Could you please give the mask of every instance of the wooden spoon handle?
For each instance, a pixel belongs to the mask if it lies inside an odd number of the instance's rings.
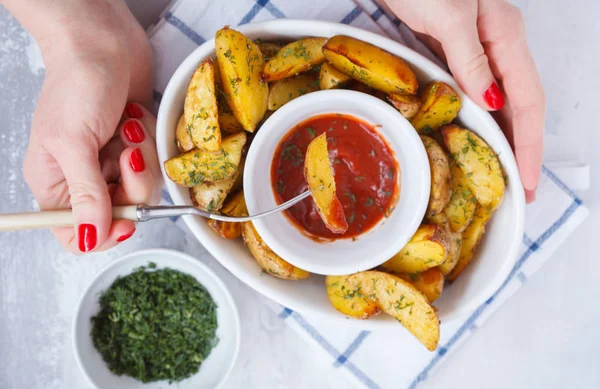
[[[5,214],[0,214],[0,231],[49,228],[60,227],[73,226],[73,217],[72,210],[69,209],[65,210],[61,210],[34,212],[27,213]],[[112,208],[112,219],[123,219],[130,220],[138,222],[137,211],[137,205],[128,205],[126,206],[116,206]]]

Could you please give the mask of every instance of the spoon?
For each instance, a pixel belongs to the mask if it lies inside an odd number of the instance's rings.
[[[245,222],[265,217],[272,214],[285,210],[311,195],[311,191],[307,190],[301,194],[287,201],[275,208],[261,213],[245,217],[231,217],[207,212],[191,206],[156,206],[138,205],[116,206],[112,208],[112,218],[131,220],[135,222],[143,222],[154,219],[187,215],[196,215],[219,221],[230,222]],[[6,214],[0,214],[0,231],[48,228],[73,226],[73,217],[72,210],[63,210],[45,211],[24,213]]]

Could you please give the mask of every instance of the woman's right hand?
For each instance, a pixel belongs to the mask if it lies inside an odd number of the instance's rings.
[[[160,199],[161,176],[154,144],[155,118],[141,105],[150,103],[153,79],[151,50],[145,33],[122,0],[7,0],[6,5],[34,36],[38,42],[46,65],[45,79],[32,122],[30,140],[24,163],[24,175],[42,210],[50,209],[73,208],[75,228],[56,228],[53,233],[67,250],[77,253],[108,249],[131,235],[135,229],[133,222],[122,220],[112,221],[111,205],[153,203]],[[141,104],[126,104],[132,101]]]

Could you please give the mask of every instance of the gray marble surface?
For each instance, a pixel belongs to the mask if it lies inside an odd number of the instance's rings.
[[[530,43],[548,93],[548,121],[547,158],[583,161],[592,165],[592,189],[581,195],[592,213],[588,219],[547,264],[482,328],[420,387],[503,388],[507,387],[548,388],[577,387],[600,388],[600,337],[597,331],[600,309],[595,300],[600,294],[600,262],[595,259],[593,241],[600,227],[597,220],[598,177],[600,134],[597,130],[597,92],[600,88],[600,53],[598,49],[600,2],[593,0],[562,1],[558,0],[521,0],[516,2],[523,10],[528,28]],[[190,236],[185,236],[166,221],[140,225],[134,238],[109,253],[77,257],[64,253],[48,231],[0,233],[0,388],[54,389],[91,387],[77,367],[72,350],[70,328],[76,304],[84,287],[102,267],[121,254],[140,248],[159,247],[175,248],[194,255],[217,271],[230,287],[240,309],[243,330],[240,358],[225,388],[349,388],[353,387],[322,353],[309,346],[269,309],[267,300],[239,282],[225,270]],[[0,212],[33,211],[37,207],[22,177],[21,165],[28,139],[29,125],[43,78],[43,65],[35,42],[0,5],[0,201]],[[154,14],[167,0],[128,0],[144,23],[151,23]]]

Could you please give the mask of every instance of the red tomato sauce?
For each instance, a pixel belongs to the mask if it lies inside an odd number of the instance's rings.
[[[370,229],[392,212],[399,196],[399,167],[394,157],[394,153],[385,141],[372,126],[348,115],[334,114],[327,114],[310,118],[294,127],[283,137],[276,150],[271,166],[271,181],[276,200],[280,204],[308,190],[304,174],[304,162],[308,144],[317,136],[326,132],[330,160],[334,170],[337,196],[342,205],[344,214],[348,223],[348,230],[342,234],[336,234],[328,230],[317,211],[312,198],[307,198],[285,211],[289,219],[303,232],[317,240],[329,240],[353,238]]]

